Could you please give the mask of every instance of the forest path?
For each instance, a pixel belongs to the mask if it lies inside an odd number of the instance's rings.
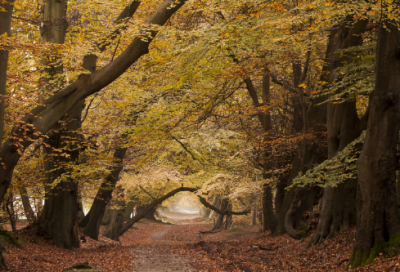
[[[181,242],[163,239],[166,234],[174,231],[175,225],[166,225],[162,230],[152,234],[147,240],[151,243],[135,246],[131,252],[135,258],[133,262],[134,271],[149,272],[158,272],[181,271],[198,271],[192,267],[188,264],[194,260],[178,254],[174,254],[169,251],[170,246],[182,246]]]

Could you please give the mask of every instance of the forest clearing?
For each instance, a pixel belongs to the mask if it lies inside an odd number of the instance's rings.
[[[328,271],[399,271],[400,231],[400,0],[15,0],[0,0],[0,244],[0,269],[14,271]]]

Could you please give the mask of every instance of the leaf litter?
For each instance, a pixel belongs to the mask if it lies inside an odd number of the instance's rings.
[[[146,222],[137,224],[120,238],[120,243],[100,235],[98,241],[86,237],[86,242],[81,244],[79,249],[67,250],[56,247],[52,241],[32,234],[27,231],[20,231],[19,236],[23,243],[23,249],[10,246],[5,248],[4,257],[10,271],[60,271],[75,264],[87,262],[97,271],[113,271],[117,272],[140,271],[157,271],[152,268],[145,269],[146,263],[142,260],[146,258],[152,263],[153,267],[164,267],[164,271],[174,271],[167,268],[181,265],[182,269],[177,271],[332,271],[343,271],[351,254],[354,241],[355,228],[342,232],[337,236],[313,247],[305,248],[310,237],[300,240],[291,239],[287,234],[274,237],[267,232],[261,232],[258,226],[249,227],[241,226],[215,233],[203,234],[199,231],[207,231],[213,227],[209,224],[193,223],[182,225],[172,225]],[[400,271],[400,257],[386,258],[381,256],[373,263],[354,271],[385,271],[389,272]],[[175,262],[175,266],[168,266],[169,262]]]

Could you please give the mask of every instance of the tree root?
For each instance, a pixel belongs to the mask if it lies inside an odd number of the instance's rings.
[[[345,269],[354,269],[358,267],[367,265],[375,261],[373,260],[382,252],[384,257],[392,257],[400,254],[400,233],[391,238],[388,242],[381,242],[376,245],[372,248],[368,250],[354,250],[347,265]]]

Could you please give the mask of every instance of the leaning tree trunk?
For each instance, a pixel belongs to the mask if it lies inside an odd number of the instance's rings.
[[[400,120],[400,32],[394,23],[392,27],[387,24],[390,30],[381,26],[378,29],[375,87],[371,97],[370,110],[366,134],[362,151],[358,160],[357,212],[357,228],[353,253],[347,267],[353,268],[370,263],[380,252],[397,254],[400,246],[400,215],[396,198],[396,166],[397,148]],[[396,4],[400,7],[400,0]]]
[[[125,201],[123,199],[123,189],[119,187],[116,191],[116,196],[111,200],[110,213],[110,221],[105,232],[104,231],[104,236],[116,241],[119,241],[119,239],[121,231],[124,221],[124,213],[126,205]]]
[[[99,189],[95,199],[90,210],[83,220],[79,221],[79,226],[84,228],[84,233],[93,239],[98,240],[99,230],[106,206],[111,198],[114,188],[116,184],[119,179],[119,174],[123,167],[123,160],[125,156],[127,149],[126,147],[118,147],[114,154],[114,159],[118,160],[115,165],[110,174],[106,178],[106,179],[101,185]]]
[[[355,203],[356,195],[356,179],[349,179],[335,187],[329,186],[325,187],[323,195],[321,213],[317,229],[310,243],[314,245],[326,239],[335,235],[339,232],[349,228],[352,223],[355,224],[356,214]],[[356,100],[336,104],[332,103],[328,103],[328,115],[327,119],[328,137],[328,159],[332,159],[337,153],[343,149],[360,135],[363,123],[358,117],[356,107]],[[362,41],[361,35],[364,31],[367,25],[368,21],[364,20],[358,22],[350,29],[344,26],[340,26],[335,40],[332,61],[332,67],[330,81],[333,82],[341,79],[335,73],[335,69],[343,65],[344,62],[351,60],[351,57],[338,51],[361,45]]]
[[[24,210],[26,216],[28,221],[30,224],[38,222],[37,221],[37,219],[34,213],[31,205],[29,199],[27,191],[28,190],[24,187],[23,187],[19,189]]]
[[[101,225],[106,225],[110,224],[111,220],[111,215],[112,211],[111,209],[112,201],[110,201],[106,206],[105,211],[103,217],[101,221]]]
[[[197,188],[184,187],[180,187],[178,188],[173,190],[163,196],[159,198],[154,200],[151,204],[147,205],[145,209],[137,213],[134,217],[130,219],[126,222],[124,224],[122,227],[120,235],[121,235],[127,231],[137,222],[144,217],[147,213],[148,212],[152,210],[157,206],[167,199],[182,191],[195,192],[199,189]]]
[[[135,197],[131,197],[129,202],[126,204],[126,208],[124,212],[124,221],[126,221],[130,219],[133,214],[134,210],[134,209],[137,203],[137,199]]]

